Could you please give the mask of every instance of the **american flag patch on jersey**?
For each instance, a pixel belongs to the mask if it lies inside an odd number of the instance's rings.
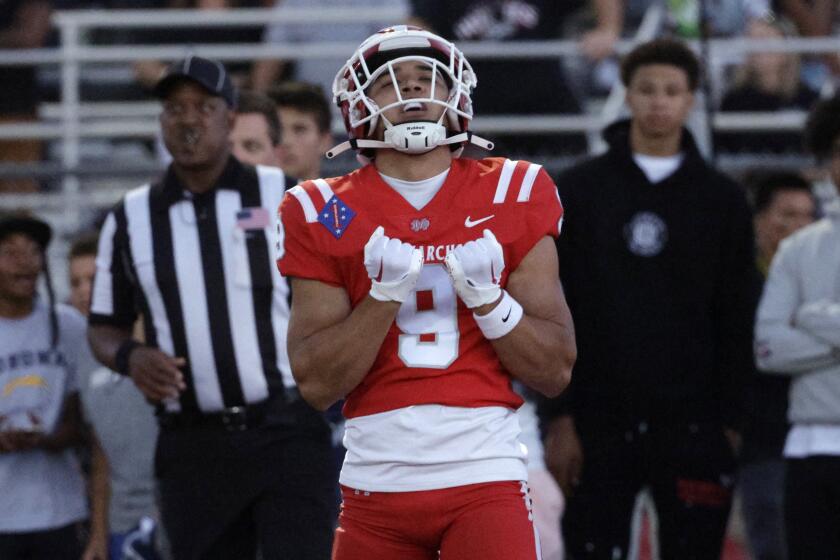
[[[238,211],[236,217],[236,227],[245,231],[254,230],[260,230],[269,226],[271,222],[269,213],[265,208],[259,207],[244,208]]]
[[[334,194],[319,213],[318,220],[324,226],[338,239],[342,236],[355,216],[355,212],[344,203]]]

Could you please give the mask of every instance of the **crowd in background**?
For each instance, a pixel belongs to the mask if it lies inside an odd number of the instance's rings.
[[[243,8],[273,8],[280,15],[285,10],[340,7],[400,9],[409,15],[409,21],[455,40],[540,40],[565,38],[579,40],[579,56],[503,61],[478,60],[476,66],[484,84],[493,83],[475,99],[476,110],[486,115],[585,114],[618,81],[616,40],[632,36],[653,0],[618,0],[448,2],[444,5],[404,0],[369,0],[300,2],[285,0],[275,2],[183,1],[110,2],[27,0],[5,2],[0,19],[0,48],[31,48],[57,45],[58,37],[49,24],[51,14],[58,10],[130,8],[220,10]],[[820,0],[662,0],[668,15],[663,31],[687,39],[726,37],[768,38],[830,36],[838,19],[835,0]],[[833,90],[839,73],[836,55],[793,55],[778,53],[756,53],[745,56],[724,56],[710,106],[721,111],[776,111],[790,109],[807,110],[816,98]],[[279,20],[265,26],[95,29],[84,38],[91,45],[150,44],[294,44],[328,41],[353,41],[393,22],[381,21],[335,25],[317,23],[286,24]],[[81,75],[81,101],[120,101],[150,99],[151,88],[165,65],[162,61],[148,60],[112,66],[86,66]],[[18,84],[0,92],[0,122],[37,122],[40,104],[57,100],[60,94],[55,72],[44,67],[0,67],[2,82]],[[265,93],[273,84],[290,79],[317,84],[330,96],[333,71],[343,60],[319,58],[315,59],[241,61],[230,65],[238,86]],[[796,133],[732,132],[717,134],[716,149],[728,153],[801,153],[801,139]],[[582,134],[557,133],[544,135],[498,135],[499,146],[521,154],[558,155],[582,155],[587,149]],[[35,139],[3,143],[6,162],[32,162],[51,158],[48,144]],[[37,182],[24,178],[2,181],[2,190],[28,191],[39,188]],[[153,148],[146,146],[147,154],[153,158]]]
[[[99,8],[214,9],[273,7],[278,11],[299,7],[403,7],[413,22],[455,41],[580,38],[581,58],[561,65],[555,58],[512,62],[484,60],[474,65],[481,83],[474,98],[476,114],[581,114],[590,98],[602,95],[621,77],[615,43],[635,30],[650,0],[505,1],[295,0],[228,2],[224,0],[120,2],[87,2],[80,0],[0,0],[0,48],[35,48],[55,43],[48,21],[54,10]],[[74,433],[58,445],[81,452],[64,455],[58,470],[84,469],[87,485],[73,479],[59,489],[34,486],[32,492],[60,492],[76,505],[61,523],[77,536],[83,560],[166,557],[168,545],[160,530],[153,472],[153,447],[158,428],[151,409],[129,379],[107,368],[78,366],[65,396],[79,398],[77,422],[66,419]],[[823,211],[811,187],[822,166],[776,173],[753,170],[742,178],[752,207],[757,269],[775,289],[758,307],[758,366],[775,371],[817,372],[824,380],[836,378],[836,294],[827,286],[836,280],[835,253],[805,263],[800,256],[830,237],[831,231],[795,237],[795,241],[783,243],[784,238],[826,214],[824,229],[836,219],[831,207]],[[739,455],[739,465],[731,470],[743,495],[744,547],[756,559],[785,558],[785,523],[797,523],[800,536],[813,504],[797,502],[797,518],[784,520],[784,500],[798,494],[785,485],[784,439],[791,426],[819,422],[835,430],[800,436],[829,439],[828,454],[835,457],[839,410],[821,409],[812,415],[820,385],[786,377],[763,374],[750,363],[748,388],[743,395],[745,416],[730,444]],[[295,181],[320,177],[323,154],[332,144],[331,120],[336,116],[329,95],[334,74],[343,59],[308,61],[267,60],[228,66],[240,90],[239,113],[230,135],[233,155],[245,164],[279,167]],[[840,77],[840,55],[803,56],[777,53],[754,53],[734,62],[716,104],[720,111],[809,111],[820,98],[829,98]],[[710,36],[765,38],[833,36],[840,21],[840,2],[833,0],[710,0],[707,27]],[[340,41],[357,42],[391,21],[336,26],[274,24],[252,28],[132,31],[101,30],[90,41],[144,44]],[[542,557],[555,560],[564,555],[559,526],[564,500],[581,483],[569,465],[561,476],[543,453],[534,398],[519,412],[533,462],[530,471],[541,531],[546,532]],[[37,121],[38,105],[57,94],[35,67],[0,67],[0,122]],[[81,316],[89,314],[98,233],[103,217],[75,240],[68,258],[70,304]],[[804,153],[803,133],[729,132],[713,134],[716,149],[723,152]],[[131,80],[108,88],[89,83],[82,93],[85,100],[151,99],[166,64],[156,60],[134,63]],[[538,157],[558,153],[584,154],[587,145],[580,134],[500,137],[498,145],[508,154]],[[814,356],[790,361],[783,357],[800,349],[802,333],[780,332],[781,303],[791,306],[795,282],[827,269],[826,277],[802,303],[804,311],[791,311],[807,326]],[[815,479],[836,479],[831,463],[809,458],[822,448],[803,444],[794,451],[796,481],[813,483],[806,497],[820,496]],[[700,36],[698,3],[687,0],[669,0],[669,34],[689,40]],[[839,129],[821,129],[810,120],[808,150],[827,164],[836,186]],[[0,141],[0,161],[31,162],[45,159],[45,146],[40,141]],[[23,249],[33,254],[46,248],[50,238],[29,225],[21,229],[35,240],[33,247],[6,247],[12,234],[0,229],[0,259],[18,259]],[[32,179],[0,179],[0,192],[29,192],[44,188]],[[326,414],[333,431],[334,462],[340,465],[342,420],[337,408]],[[657,233],[655,221],[639,223],[635,233],[644,244]],[[63,306],[59,323],[71,333],[80,317]],[[8,521],[15,513],[0,513],[0,534],[23,530]],[[823,102],[817,115],[838,120],[836,101]],[[0,472],[0,486],[13,483],[8,473]],[[788,393],[794,395],[793,416],[788,413]],[[836,382],[828,380],[822,390],[835,391]],[[770,267],[778,250],[786,259]],[[548,425],[557,418],[553,412],[541,419]],[[14,445],[4,443],[3,453],[14,453]],[[798,550],[811,550],[807,542],[797,542]],[[582,530],[572,518],[568,531]]]

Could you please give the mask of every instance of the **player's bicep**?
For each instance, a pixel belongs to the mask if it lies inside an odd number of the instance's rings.
[[[527,316],[550,321],[559,324],[571,324],[571,315],[564,297],[559,277],[559,267],[555,243],[551,237],[545,236],[530,250],[509,277],[506,288],[509,294],[519,302]]]
[[[349,316],[352,310],[351,304],[348,294],[344,288],[330,285],[316,280],[297,278],[291,278],[293,296],[288,335],[288,347],[291,354],[310,337],[341,322]]]

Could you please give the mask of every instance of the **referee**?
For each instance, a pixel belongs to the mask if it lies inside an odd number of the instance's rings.
[[[228,138],[235,116],[237,94],[222,64],[194,56],[171,66],[154,91],[164,104],[160,118],[164,143],[174,159],[160,181],[128,192],[109,214],[101,231],[88,334],[94,353],[104,365],[131,377],[147,398],[157,404],[160,429],[154,466],[162,501],[163,523],[176,558],[255,558],[258,548],[262,558],[327,559],[331,548],[335,485],[330,466],[330,433],[324,418],[298,397],[286,355],[289,286],[275,269],[270,224],[286,188],[284,173],[277,168],[245,166],[231,155]],[[139,313],[144,317],[145,345],[132,338],[132,326]]]

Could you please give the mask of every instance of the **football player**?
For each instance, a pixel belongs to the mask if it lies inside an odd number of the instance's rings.
[[[303,398],[321,410],[345,396],[347,454],[341,474],[343,505],[333,551],[334,559],[534,559],[540,556],[527,487],[526,452],[518,440],[520,429],[514,412],[523,402],[510,386],[513,377],[548,396],[558,395],[568,383],[576,353],[572,323],[559,280],[554,238],[560,233],[563,212],[554,183],[539,164],[496,158],[474,160],[457,157],[468,142],[490,149],[492,144],[470,133],[471,95],[477,79],[464,55],[449,41],[417,28],[402,26],[386,29],[365,40],[336,76],[333,89],[350,138],[327,155],[354,148],[365,166],[341,178],[308,180],[289,191],[280,208],[278,226],[278,263],[282,274],[292,278],[294,296],[288,339],[292,369]]]

